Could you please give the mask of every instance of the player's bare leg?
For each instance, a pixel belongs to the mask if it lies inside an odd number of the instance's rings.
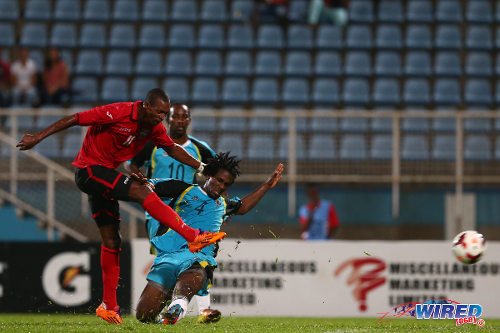
[[[146,323],[158,323],[158,316],[162,310],[165,306],[170,294],[170,292],[165,291],[162,286],[152,281],[148,281],[148,283],[142,293],[140,297],[138,305],[136,311],[136,318],[140,321]]]

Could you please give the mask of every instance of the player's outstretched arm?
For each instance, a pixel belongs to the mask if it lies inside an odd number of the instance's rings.
[[[247,195],[241,200],[242,204],[236,213],[238,215],[244,215],[254,207],[255,207],[257,203],[261,200],[268,190],[274,187],[282,177],[282,175],[284,168],[283,164],[280,163],[268,179],[261,185],[251,193]]]
[[[199,174],[203,171],[204,164],[195,158],[190,154],[181,146],[177,144],[172,145],[174,146],[161,146],[168,154],[170,156],[180,162],[190,166],[195,169],[196,169]]]
[[[35,134],[25,134],[21,140],[20,140],[16,146],[20,148],[20,150],[28,150],[30,149],[47,137],[53,134],[68,128],[77,124],[74,114],[63,118],[54,123],[45,129]]]

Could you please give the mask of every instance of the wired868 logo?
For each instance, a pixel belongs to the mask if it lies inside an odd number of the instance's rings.
[[[443,302],[443,300],[437,300],[441,302],[435,302],[436,300],[415,304],[415,314],[416,319],[455,319],[457,326],[468,323],[476,324],[481,327],[486,323],[483,319],[478,319],[482,313],[482,306],[478,304],[461,304],[447,300]]]

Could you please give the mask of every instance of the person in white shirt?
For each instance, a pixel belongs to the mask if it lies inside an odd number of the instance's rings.
[[[36,88],[37,74],[37,70],[36,65],[33,60],[29,58],[29,50],[24,47],[20,49],[20,58],[12,64],[11,70],[13,81],[13,99],[14,105],[32,106],[37,103],[38,96]]]

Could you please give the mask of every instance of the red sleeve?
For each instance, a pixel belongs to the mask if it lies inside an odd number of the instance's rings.
[[[97,107],[86,111],[79,112],[75,114],[76,120],[78,125],[82,126],[86,126],[94,124],[107,124],[116,122],[121,116],[119,105],[122,103],[115,103],[111,104]]]
[[[165,146],[169,147],[174,145],[175,144],[173,141],[167,134],[166,128],[164,127],[163,123],[159,123],[153,130],[153,135],[152,140],[155,144],[157,146]]]
[[[329,215],[329,227],[331,228],[338,227],[340,223],[334,206],[333,204],[330,204]]]

